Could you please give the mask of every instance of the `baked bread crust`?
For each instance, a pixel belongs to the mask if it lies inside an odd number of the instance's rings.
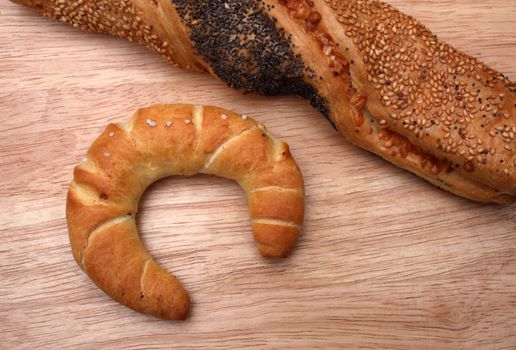
[[[381,1],[335,0],[215,0],[211,1],[163,0],[150,1],[128,0],[111,3],[107,1],[37,0],[16,0],[50,16],[84,29],[117,35],[141,42],[183,68],[207,72],[227,82],[230,86],[264,94],[297,94],[309,99],[336,127],[349,141],[453,193],[479,202],[511,203],[516,200],[516,85],[477,59],[469,56],[440,41],[422,24]]]
[[[67,198],[67,220],[72,251],[76,262],[103,291],[115,300],[137,311],[172,320],[185,319],[189,309],[189,295],[175,278],[154,262],[141,243],[135,222],[139,199],[149,185],[161,178],[173,175],[189,176],[199,173],[211,174],[232,179],[239,183],[247,195],[254,237],[261,255],[269,257],[286,257],[294,247],[304,219],[304,188],[302,176],[285,143],[271,136],[263,126],[251,119],[220,108],[186,105],[159,105],[138,110],[128,124],[110,124],[89,149],[86,162],[76,167]]]
[[[411,17],[405,15],[381,1],[290,1],[283,6],[277,6],[270,11],[292,37],[294,49],[315,72],[316,79],[312,79],[312,83],[320,94],[326,97],[331,119],[342,134],[353,143],[378,155],[398,166],[414,173],[438,186],[463,197],[482,202],[511,203],[516,199],[516,159],[514,155],[516,126],[516,104],[515,84],[499,73],[489,68],[479,60],[466,55],[437,40],[430,31]]]

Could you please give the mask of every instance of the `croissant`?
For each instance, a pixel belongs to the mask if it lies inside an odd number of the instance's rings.
[[[516,197],[516,85],[502,74],[488,67],[478,59],[469,56],[440,41],[425,26],[382,1],[370,0],[190,0],[121,0],[117,1],[65,0],[14,0],[61,21],[90,31],[114,34],[145,45],[180,67],[194,71],[204,71],[219,78],[234,88],[266,95],[291,94],[305,97],[351,142],[453,193],[479,202],[512,203]]]
[[[236,180],[247,194],[254,237],[261,255],[269,257],[285,257],[294,248],[304,217],[304,188],[302,176],[285,143],[275,138],[260,124],[251,119],[220,108],[185,105],[160,105],[139,110],[127,124],[110,124],[89,149],[86,162],[76,167],[67,198],[67,220],[72,251],[76,262],[103,291],[115,300],[137,311],[172,320],[184,319],[189,312],[189,296],[178,281],[155,262],[144,249],[138,235],[135,219],[139,200],[145,189],[156,180],[173,175],[211,174]]]

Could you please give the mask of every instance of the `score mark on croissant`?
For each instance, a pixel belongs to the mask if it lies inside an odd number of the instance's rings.
[[[262,125],[251,119],[217,107],[184,105],[158,105],[139,110],[127,124],[110,124],[88,151],[86,162],[76,167],[67,200],[67,220],[72,251],[76,261],[94,282],[113,299],[137,311],[172,320],[183,319],[187,316],[190,304],[188,294],[178,281],[155,262],[145,250],[140,240],[135,220],[139,199],[149,185],[161,178],[174,175],[190,176],[199,173],[210,174],[236,180],[247,195],[254,239],[261,255],[268,257],[286,257],[295,246],[304,218],[304,189],[303,178],[286,144],[272,136]]]

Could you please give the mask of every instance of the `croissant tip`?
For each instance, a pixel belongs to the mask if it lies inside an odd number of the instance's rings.
[[[187,292],[183,289],[181,295],[174,308],[172,320],[183,321],[190,317],[191,303],[190,298]]]
[[[269,258],[283,259],[288,257],[291,251],[291,249],[279,247],[274,247],[261,244],[258,244],[258,250],[262,257]]]
[[[190,315],[190,303],[189,298],[188,300],[179,302],[167,311],[163,311],[158,314],[153,314],[156,316],[164,320],[173,321],[184,321],[188,319]]]

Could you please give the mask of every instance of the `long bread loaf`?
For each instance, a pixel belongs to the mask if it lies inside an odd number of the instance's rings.
[[[420,176],[442,188],[464,197],[483,202],[512,203],[516,198],[516,85],[502,74],[491,69],[477,59],[469,56],[438,40],[425,26],[382,1],[368,0],[283,0],[279,1],[227,0],[123,0],[119,1],[65,0],[15,0],[56,19],[90,31],[109,33],[142,43],[181,67],[196,71],[205,71],[225,81],[232,87],[266,95],[293,94],[307,98],[351,142],[382,157],[396,165]]]

